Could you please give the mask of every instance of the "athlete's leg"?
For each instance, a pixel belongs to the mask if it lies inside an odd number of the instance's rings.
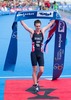
[[[44,56],[42,52],[40,52],[38,58],[39,70],[37,77],[37,81],[43,73],[44,71]]]
[[[33,68],[33,74],[32,74],[34,85],[33,84],[34,87],[34,91],[35,93],[39,91],[39,88],[37,82],[37,58],[35,52],[31,52],[31,60]]]
[[[39,90],[39,85],[37,83],[37,66],[33,66],[33,76],[32,74],[33,78],[34,86],[33,84],[34,87],[34,91],[36,94]]]
[[[38,80],[43,73],[44,71],[44,66],[40,66],[39,69],[39,71],[37,77],[37,82]]]
[[[37,93],[39,91],[39,87],[37,83],[37,66],[33,66],[33,76],[32,74],[33,78],[34,86],[33,84],[34,87],[34,93]]]
[[[33,67],[31,68],[33,68],[33,72],[32,75],[34,84],[37,84],[37,60],[35,52],[31,52],[31,62]]]
[[[33,66],[33,74],[32,75],[34,84],[37,84],[37,66]]]

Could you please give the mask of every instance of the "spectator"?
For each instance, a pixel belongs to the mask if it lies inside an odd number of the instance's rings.
[[[49,0],[45,1],[44,2],[44,10],[48,10],[50,7],[51,6]]]
[[[56,10],[58,10],[58,5],[55,0],[53,4],[53,9]]]
[[[3,2],[2,4],[1,11],[6,12],[4,11],[8,11],[7,7],[5,6],[7,6],[6,2]]]

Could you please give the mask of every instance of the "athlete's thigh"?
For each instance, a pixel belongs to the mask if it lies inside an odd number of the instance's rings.
[[[39,66],[44,66],[44,56],[42,52],[40,52],[38,58],[38,62]]]
[[[31,52],[31,60],[32,66],[36,66],[37,64],[37,60],[35,52]]]

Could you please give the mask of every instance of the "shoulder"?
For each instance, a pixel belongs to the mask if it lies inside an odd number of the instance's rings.
[[[41,29],[41,33],[43,36],[44,38],[44,33],[43,29]]]
[[[28,31],[32,34],[34,34],[34,30],[32,28],[31,31]]]
[[[31,39],[35,33],[35,30],[33,30],[30,35]]]

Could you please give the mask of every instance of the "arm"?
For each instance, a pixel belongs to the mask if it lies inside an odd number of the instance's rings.
[[[20,21],[21,25],[29,32],[32,34],[34,33],[34,30],[30,28],[26,25],[24,21]]]
[[[43,35],[47,29],[48,29],[54,24],[55,20],[51,20],[49,24],[46,26],[42,28],[42,29]]]

